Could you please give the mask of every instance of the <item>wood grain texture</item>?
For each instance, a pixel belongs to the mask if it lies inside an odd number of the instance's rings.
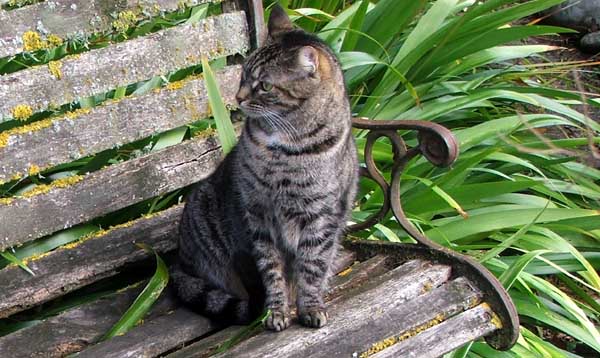
[[[231,350],[215,357],[239,357],[243,356],[268,358],[283,357],[345,357],[366,349],[374,342],[407,329],[417,323],[406,317],[427,318],[418,314],[419,309],[432,309],[434,305],[420,297],[426,288],[439,286],[448,280],[450,273],[450,267],[429,264],[416,261],[403,265],[371,281],[363,286],[363,290],[350,293],[351,297],[334,303],[328,307],[330,318],[326,326],[316,330],[302,327],[296,324],[280,333],[265,332],[242,343]],[[464,300],[474,294],[472,290],[465,288],[462,295],[455,300],[450,297],[444,297],[433,300],[447,307],[450,300],[450,306],[462,305]],[[461,309],[457,307],[446,310]],[[446,289],[443,294],[451,291]],[[463,292],[462,288],[456,292]]]
[[[356,287],[364,283],[364,277],[370,277],[372,278],[381,274],[381,267],[385,262],[386,256],[377,256],[360,263],[353,265],[351,274],[336,276],[332,279],[329,292],[330,293],[326,298],[326,302],[330,302],[338,296],[330,294],[340,292],[345,288]],[[167,356],[171,358],[207,357],[223,344],[242,331],[245,327],[233,326],[191,344]],[[345,257],[351,256],[351,252],[343,250],[336,262],[339,269],[334,272],[339,273],[342,268],[347,268]],[[422,264],[416,261],[407,266],[414,268]],[[252,335],[244,338],[248,340]],[[262,334],[270,334],[270,332],[265,332]]]
[[[340,274],[333,277],[330,281],[330,288],[327,293],[327,300],[330,301],[348,291],[349,290],[359,286],[373,277],[381,275],[387,270],[386,263],[389,257],[382,255],[376,255],[368,260],[354,264]]]
[[[115,337],[108,341],[102,342],[83,351],[76,357],[81,358],[91,358],[156,357],[169,350],[180,346],[184,343],[215,330],[217,326],[208,319],[192,312],[185,308],[181,307],[165,315],[146,322],[122,336]]]
[[[46,256],[29,262],[29,266],[37,275],[33,276],[16,266],[8,266],[0,271],[0,319],[61,296],[69,292],[104,278],[117,274],[124,265],[133,263],[149,256],[146,252],[140,249],[135,243],[146,243],[161,253],[173,250],[177,244],[177,235],[178,221],[184,205],[178,205],[150,218],[139,219],[131,226],[115,229],[99,237],[93,237],[82,242],[74,247],[60,248]]]
[[[56,316],[47,319],[33,326],[15,332],[6,336],[0,337],[0,357],[22,358],[41,357],[47,358],[52,357],[63,357],[76,352],[98,341],[119,319],[133,302],[143,288],[144,283],[137,286],[129,288],[114,294],[109,295],[90,303],[84,304],[66,311]],[[175,308],[175,301],[171,295],[164,294],[154,306],[148,318],[158,317]]]
[[[81,99],[95,94],[104,93],[114,88],[145,80],[158,75],[164,75],[172,71],[200,63],[201,55],[211,59],[246,52],[249,47],[249,38],[245,15],[242,11],[210,17],[193,24],[187,24],[159,31],[152,34],[66,58],[61,60],[61,76],[57,79],[46,65],[38,66],[6,75],[0,77],[0,118],[11,118],[12,109],[19,105],[29,106],[35,112]]]
[[[482,304],[458,315],[411,338],[396,344],[370,357],[373,358],[396,358],[400,357],[413,358],[436,358],[469,342],[492,332],[498,328],[493,322],[492,317],[494,315],[489,306]]]
[[[35,239],[89,220],[150,198],[167,193],[205,178],[215,169],[221,158],[221,150],[215,137],[195,138],[151,154],[105,168],[87,175],[80,181],[66,188],[55,188],[44,194],[18,199],[7,205],[0,205],[0,250]]]
[[[0,337],[0,357],[58,356],[55,352],[61,352],[67,354],[83,350],[82,357],[147,357],[156,356],[177,348],[218,328],[208,320],[182,307],[178,307],[179,303],[169,286],[154,305],[151,311],[144,319],[144,323],[135,327],[126,334],[101,343],[96,341],[118,320],[140,291],[141,286],[120,292],[110,297],[116,302],[108,309],[103,308],[108,301],[104,299],[68,310],[56,317],[46,320],[35,326],[24,329],[4,337]],[[166,250],[173,242],[173,236],[177,232],[175,224],[168,224],[169,217],[177,216],[181,208],[176,206],[158,222],[153,218],[147,220],[155,222],[156,229],[149,232],[152,237],[156,231],[172,232],[166,235],[168,243],[164,245],[157,243],[154,247],[160,250]],[[121,246],[132,246],[130,239],[119,238],[126,243],[115,248],[113,242],[107,242],[108,235],[101,238],[93,239],[95,246],[107,244],[106,250],[115,250],[117,256]],[[37,262],[38,268],[42,266],[51,266],[58,261],[44,257]],[[121,231],[119,236],[128,234],[142,236],[143,232],[137,235],[135,226],[131,226],[129,230]],[[89,259],[86,252],[79,258],[75,252],[69,259],[86,261]],[[90,262],[86,269],[104,265],[97,259]],[[70,267],[65,263],[62,268],[64,276],[69,276]],[[212,341],[221,342],[229,338],[229,335],[217,335],[224,338]],[[139,259],[143,258],[143,253],[134,252],[131,256],[135,256]],[[340,267],[344,259],[343,255],[337,260]],[[101,251],[99,247],[87,247],[91,250]],[[123,257],[122,262],[133,259],[133,257]],[[97,327],[90,323],[96,319],[99,323]],[[59,251],[50,255],[63,255]],[[166,225],[165,229],[159,229],[161,224]],[[114,261],[109,253],[108,261]],[[83,327],[82,332],[78,331],[77,327]],[[53,280],[61,280],[55,276]],[[49,352],[44,356],[42,352]]]
[[[123,11],[133,11],[140,20],[156,15],[163,11],[168,12],[177,10],[181,1],[177,0],[146,0],[142,1],[136,0],[116,1],[94,0],[52,0],[38,3],[9,11],[0,11],[0,57],[10,56],[24,51],[23,46],[23,34],[28,31],[35,31],[39,33],[51,34],[64,38],[77,34],[88,34],[108,32],[114,29],[112,24],[115,19],[111,14],[117,14]],[[184,3],[189,6],[210,2],[210,0],[189,0]]]
[[[203,77],[182,81],[182,87],[172,90],[165,88],[159,91],[154,91],[138,97],[127,97],[120,101],[92,108],[88,113],[83,113],[72,119],[70,115],[56,118],[46,128],[22,134],[16,134],[8,137],[7,145],[0,148],[0,181],[7,181],[14,175],[27,176],[30,167],[46,168],[78,159],[113,147],[145,138],[158,133],[178,127],[211,115]],[[217,80],[225,103],[231,106],[236,104],[235,95],[239,86],[241,66],[232,66],[216,73]]]
[[[168,358],[204,358],[208,357],[219,349],[222,345],[233,337],[243,332],[246,328],[245,326],[231,326],[204,338],[197,342],[185,346],[181,349],[169,354],[164,357]]]

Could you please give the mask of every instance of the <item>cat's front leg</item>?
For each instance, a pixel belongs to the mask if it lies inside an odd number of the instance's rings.
[[[297,297],[298,316],[301,324],[310,327],[319,328],[327,324],[328,316],[324,303],[323,297],[337,250],[337,241],[341,230],[329,220],[322,218],[306,226],[298,246],[295,267],[298,291]]]
[[[256,263],[258,271],[262,279],[265,290],[265,307],[271,311],[265,322],[266,328],[276,331],[281,331],[289,327],[291,323],[291,319],[286,281],[284,271],[284,263],[282,254],[277,249],[271,236],[267,233],[255,233],[253,243],[253,253]]]

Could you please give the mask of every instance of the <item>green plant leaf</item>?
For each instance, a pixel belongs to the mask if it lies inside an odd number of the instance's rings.
[[[362,27],[364,20],[370,1],[366,0],[362,0],[357,10],[353,15],[348,28],[355,30],[359,32]],[[348,32],[345,36],[342,46],[341,51],[352,51],[355,47],[359,38],[357,33],[353,32]]]
[[[160,134],[158,139],[152,148],[152,151],[157,151],[167,147],[172,146],[178,144],[182,142],[187,132],[188,128],[187,126],[176,128]]]
[[[146,286],[126,312],[112,328],[103,336],[102,340],[106,340],[119,335],[123,335],[138,323],[150,309],[154,303],[159,297],[169,280],[169,275],[167,267],[164,262],[154,250],[145,244],[138,243],[137,245],[145,251],[149,253],[154,253],[156,260],[156,271]]]
[[[2,251],[4,252],[0,252],[0,254],[3,258],[12,263],[18,266],[30,274],[30,275],[35,276],[35,273],[21,260],[14,255],[6,251]]]
[[[521,256],[499,277],[500,282],[502,283],[507,290],[510,289],[518,277],[528,264],[538,256],[543,254],[549,252],[548,250],[538,250],[529,252]]]
[[[237,142],[237,138],[229,115],[229,111],[226,108],[221,96],[220,91],[213,73],[206,57],[202,57],[202,67],[208,94],[209,102],[216,124],[218,134],[224,154],[229,153],[233,148]]]

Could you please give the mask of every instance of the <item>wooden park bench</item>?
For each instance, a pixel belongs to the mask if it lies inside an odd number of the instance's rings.
[[[515,309],[500,283],[477,262],[429,241],[411,225],[402,210],[398,189],[403,164],[420,153],[437,166],[449,166],[457,157],[457,146],[450,132],[437,124],[418,121],[373,121],[357,118],[354,127],[368,131],[363,174],[378,183],[385,196],[384,207],[370,219],[350,227],[349,231],[368,228],[391,211],[417,245],[347,239],[327,299],[331,320],[326,327],[316,330],[294,325],[281,333],[259,332],[216,356],[223,357],[437,357],[481,336],[496,349],[509,349],[516,341],[519,325]],[[226,105],[234,106],[240,71],[240,57],[260,45],[265,38],[262,2],[254,0],[213,3],[209,16],[194,23],[186,23],[37,66],[0,76],[0,159],[0,183],[9,183],[82,158],[168,131],[211,116],[204,79],[195,75],[182,82],[37,121],[33,118],[21,126],[12,121],[80,100],[198,65],[202,56],[227,59],[227,66],[215,73]],[[18,246],[193,184],[209,175],[221,158],[219,142],[212,136],[204,135],[84,174],[60,178],[15,197],[0,199],[0,252]],[[0,338],[0,357],[55,357],[77,353],[81,357],[204,357],[213,354],[241,328],[221,326],[180,306],[168,288],[141,323],[122,336],[100,340],[138,296],[144,285],[133,285],[70,308]],[[125,272],[152,272],[152,257],[133,243],[146,243],[167,259],[176,248],[178,219],[182,210],[182,204],[111,228],[26,261],[35,276],[12,264],[0,270],[0,318],[15,320],[49,302],[72,302],[73,292],[116,280]],[[144,0],[117,1],[57,0],[40,2],[9,10],[0,10],[0,59],[59,44],[68,36],[108,32],[126,25],[131,13],[136,21],[211,1]],[[372,155],[374,141],[386,135],[394,147],[395,164],[391,182],[386,182],[377,169]],[[419,144],[408,150],[398,131],[417,130]]]

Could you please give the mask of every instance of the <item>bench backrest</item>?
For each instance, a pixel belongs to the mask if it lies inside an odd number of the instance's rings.
[[[23,180],[32,181],[32,186],[16,196],[0,198],[0,252],[115,212],[146,200],[164,195],[203,179],[214,169],[221,156],[219,142],[213,136],[198,136],[169,147],[86,173],[69,172],[69,165],[77,160],[178,128],[211,115],[204,79],[200,76],[190,76],[169,84],[162,79],[176,71],[198,65],[204,55],[210,60],[225,59],[229,65],[217,71],[216,75],[225,104],[234,107],[240,73],[239,54],[245,55],[264,38],[262,1],[159,0],[129,1],[103,1],[70,0],[57,2],[40,2],[9,11],[0,10],[0,58],[31,52],[44,57],[44,51],[64,51],[63,42],[97,34],[124,31],[131,26],[142,27],[145,20],[170,12],[185,11],[188,6],[201,5],[194,8],[194,14],[202,19],[161,30],[0,76],[0,136],[0,183],[8,186]],[[143,254],[132,242],[136,240],[146,242],[163,252],[175,248],[176,220],[181,209],[180,205],[150,217],[145,217],[87,235],[69,247],[78,250],[67,271],[58,258],[53,270],[36,272],[36,276],[20,276],[12,266],[0,271],[0,286],[5,287],[0,294],[0,318],[51,299],[113,273],[122,265],[141,258]],[[34,185],[38,173],[53,173],[56,168],[63,168],[49,183]],[[85,104],[104,99],[99,105],[89,107]],[[50,287],[32,296],[51,280]],[[35,272],[35,258],[29,262]],[[47,115],[62,108],[62,113]],[[77,109],[64,112],[64,107]]]

